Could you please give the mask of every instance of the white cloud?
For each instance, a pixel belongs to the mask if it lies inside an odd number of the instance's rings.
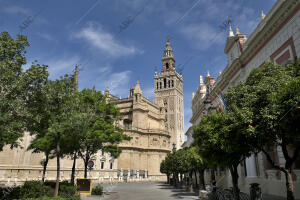
[[[241,32],[250,34],[259,22],[259,17],[253,8],[246,6],[244,1],[237,3],[236,1],[230,0],[217,3],[213,1],[207,0],[202,2],[201,6],[197,6],[197,9],[193,9],[193,17],[188,17],[188,16],[184,19],[185,23],[181,23],[179,30],[186,38],[193,41],[192,45],[202,50],[206,50],[206,49],[215,45],[219,45],[224,46],[226,41],[228,32],[228,28],[221,30],[220,28],[225,21],[230,17],[232,21],[232,27],[235,33],[235,27],[238,26]]]
[[[127,71],[117,72],[110,74],[109,73],[103,74],[97,80],[96,85],[98,89],[103,90],[108,87],[111,93],[115,95],[120,96],[120,95],[124,97],[124,96],[129,95],[129,91],[130,85],[129,87],[130,76],[132,72],[128,70]]]
[[[133,46],[122,44],[116,40],[114,36],[108,32],[104,31],[102,27],[93,23],[89,23],[87,27],[84,28],[79,32],[74,35],[75,38],[81,39],[87,42],[89,46],[99,50],[103,53],[113,57],[127,56],[130,55],[135,54],[139,51]]]
[[[112,68],[108,65],[105,66],[97,69],[97,73],[106,74],[111,72]]]
[[[36,32],[36,36],[37,35],[42,38],[49,41],[53,41],[57,42],[57,40],[51,35],[47,33],[43,32],[44,33],[40,32]]]
[[[216,29],[209,24],[207,23],[200,23],[198,24],[192,24],[182,27],[180,31],[184,36],[193,41],[193,45],[194,43],[198,48],[203,50],[209,47],[214,44],[224,44],[225,42],[224,38],[222,37],[222,33],[221,33]]]
[[[11,6],[4,8],[3,11],[9,14],[17,14],[30,15],[31,13],[31,11],[22,7],[18,6]]]
[[[72,57],[57,59],[49,60],[42,63],[46,63],[48,65],[48,69],[50,73],[50,78],[57,78],[67,73],[72,73],[72,72],[74,69],[76,64],[80,64],[80,58],[77,56],[72,56]]]

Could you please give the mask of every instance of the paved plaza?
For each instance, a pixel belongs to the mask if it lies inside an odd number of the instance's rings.
[[[200,199],[197,194],[184,191],[183,189],[176,189],[168,184],[161,182],[137,182],[133,183],[119,183],[103,184],[104,190],[104,195],[100,197],[101,196],[82,196],[81,199],[84,200],[172,200],[176,199],[187,200]],[[263,194],[263,200],[283,200],[286,198],[276,196],[268,195]]]
[[[134,183],[125,183],[105,184],[104,189],[105,195],[101,197],[91,196],[83,196],[82,199],[85,200],[141,200],[170,200],[179,199],[184,200],[199,199],[196,194],[187,192],[181,189],[176,189],[169,185],[164,183],[156,182],[138,182]]]

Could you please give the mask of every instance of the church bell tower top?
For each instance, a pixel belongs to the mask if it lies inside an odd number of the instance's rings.
[[[163,73],[169,71],[175,71],[175,60],[173,54],[173,50],[172,50],[170,42],[171,38],[172,37],[168,36],[162,59],[163,66],[162,71]]]
[[[173,55],[173,51],[171,47],[170,40],[171,40],[171,36],[168,36],[167,39],[165,50],[164,49],[163,59],[168,59],[172,58],[174,59]]]

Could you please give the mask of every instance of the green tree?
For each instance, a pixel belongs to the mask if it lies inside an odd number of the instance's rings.
[[[51,152],[54,148],[53,144],[45,138],[43,134],[46,134],[46,132],[41,132],[38,134],[34,135],[34,137],[31,141],[30,146],[29,144],[28,150],[33,150],[33,153],[44,153],[45,157],[46,158],[41,161],[41,164],[43,167],[42,182],[45,182],[45,178],[47,167],[49,160],[53,158],[53,155],[51,155]]]
[[[189,172],[192,168],[190,160],[189,152],[188,149],[181,149],[174,152],[168,154],[165,159],[161,164],[160,167],[161,173],[165,173],[167,176],[169,181],[169,177],[172,173],[173,175],[173,182],[174,186],[177,186],[179,182],[179,174],[181,178],[180,180],[183,181],[183,179],[182,175]]]
[[[222,167],[229,167],[232,177],[234,200],[238,200],[240,199],[239,195],[240,191],[238,185],[238,179],[239,177],[237,169],[239,164],[247,157],[251,155],[251,149],[245,141],[247,135],[245,132],[250,120],[247,114],[242,110],[235,110],[235,112],[229,112],[216,113],[212,111],[208,116],[203,116],[199,124],[194,127],[194,133],[193,137],[195,138],[194,144],[198,146],[200,155],[212,165],[216,165]]]
[[[176,186],[178,182],[178,170],[177,165],[178,163],[176,155],[176,152],[170,152],[172,153],[168,153],[165,159],[165,168],[171,175],[172,173],[173,181],[173,185]]]
[[[206,162],[203,158],[199,153],[199,150],[197,146],[193,146],[185,150],[188,152],[186,153],[188,164],[189,162],[189,175],[191,180],[192,178],[192,172],[194,172],[196,181],[196,188],[198,188],[197,184],[198,184],[197,180],[197,176],[196,172],[200,173],[199,174],[199,181],[201,188],[205,190],[206,189],[205,185],[204,174],[205,170],[208,166]]]
[[[25,104],[30,105],[29,113],[30,117],[26,118],[27,124],[27,128],[30,133],[33,137],[29,146],[27,150],[33,150],[33,153],[39,153],[43,152],[45,155],[45,159],[40,163],[43,165],[43,169],[42,182],[46,181],[45,180],[45,176],[48,162],[51,157],[52,159],[51,152],[56,147],[51,143],[44,137],[47,133],[48,129],[51,125],[51,115],[50,108],[51,104],[49,92],[51,86],[49,80],[40,88],[39,92],[34,95],[28,95],[28,97]]]
[[[294,199],[294,187],[292,177],[292,171],[293,165],[298,158],[299,160],[300,154],[300,94],[300,76],[292,79],[277,92],[273,95],[271,99],[272,103],[276,106],[280,117],[279,122],[280,129],[279,133],[277,137],[281,139],[281,145],[283,154],[286,161],[284,168],[280,170],[284,172],[287,184],[287,199]],[[292,150],[293,154],[289,154],[288,149],[289,148]],[[267,158],[270,160],[270,157]]]
[[[249,127],[250,134],[248,136],[247,143],[256,151],[262,151],[265,155],[267,159],[273,166],[275,168],[283,172],[286,178],[287,194],[287,199],[291,200],[294,199],[293,190],[293,183],[291,177],[291,168],[299,154],[299,143],[295,139],[299,137],[299,131],[297,131],[297,117],[291,114],[298,113],[297,106],[297,91],[295,86],[290,88],[289,82],[295,77],[296,77],[299,70],[299,64],[291,64],[285,67],[271,63],[267,63],[262,67],[252,70],[245,83],[240,84],[238,87],[235,87],[228,91],[227,97],[230,104],[235,104],[236,106],[250,111],[252,120]],[[280,164],[271,159],[271,155],[266,150],[267,147],[273,147],[276,146],[281,146],[285,161],[285,166],[281,168]],[[292,155],[289,155],[287,149],[290,147],[294,147],[294,151]],[[287,129],[286,125],[291,126]],[[287,93],[283,92],[287,89]]]
[[[170,174],[173,172],[171,171],[170,170],[169,165],[171,164],[167,163],[167,160],[163,160],[160,165],[160,172],[167,175],[167,183],[170,183]]]
[[[50,114],[49,121],[50,121],[50,125],[46,133],[43,137],[45,141],[49,142],[50,146],[54,147],[53,152],[56,158],[57,162],[57,173],[55,189],[54,196],[58,195],[59,184],[60,170],[60,159],[69,153],[70,149],[69,147],[72,140],[72,133],[70,133],[69,125],[73,122],[69,120],[73,114],[75,101],[74,100],[74,85],[73,76],[66,75],[59,80],[51,81],[47,84],[48,88],[47,99],[49,100],[49,104],[48,110]]]
[[[84,177],[87,178],[87,165],[94,155],[100,150],[110,153],[115,158],[119,156],[121,152],[121,148],[118,148],[118,144],[124,140],[132,139],[123,133],[122,129],[115,125],[115,122],[120,119],[119,111],[112,102],[108,102],[105,96],[101,92],[94,89],[85,89],[77,94],[79,94],[79,100],[80,104],[79,109],[81,118],[85,120],[80,120],[81,131],[80,140],[80,149],[78,155],[83,159],[85,168]]]
[[[176,170],[177,174],[180,174],[180,179],[182,185],[183,178],[183,174],[188,173],[192,167],[189,158],[188,153],[189,153],[187,149],[180,149],[175,152],[175,162]]]
[[[23,134],[27,127],[26,120],[23,120],[30,118],[30,114],[28,111],[28,107],[36,105],[33,103],[31,104],[27,104],[27,100],[31,95],[36,96],[40,89],[47,79],[48,75],[46,71],[46,66],[42,66],[34,64],[27,70],[24,72],[21,66],[26,64],[25,49],[29,44],[25,36],[18,35],[16,41],[6,32],[2,32],[0,35],[0,151],[2,151],[5,145],[11,145],[11,148],[18,146],[18,139],[23,136]],[[34,103],[35,99],[32,99]]]
[[[292,64],[284,67],[273,63],[267,63],[262,67],[252,70],[246,81],[239,84],[235,87],[230,88],[225,95],[227,99],[226,103],[237,110],[243,110],[248,112],[248,116],[251,117],[248,128],[245,140],[255,153],[261,151],[266,155],[267,160],[273,165],[273,167],[283,172],[286,178],[287,194],[287,199],[294,199],[293,190],[293,183],[291,177],[292,166],[299,155],[299,139],[298,111],[297,107],[299,104],[297,85],[297,81],[291,81],[296,77],[300,67],[299,64]],[[285,166],[281,168],[280,164],[271,159],[271,155],[266,150],[267,147],[273,147],[275,146],[280,146],[282,150],[285,160]],[[289,156],[288,150],[291,146],[293,149],[293,154]]]

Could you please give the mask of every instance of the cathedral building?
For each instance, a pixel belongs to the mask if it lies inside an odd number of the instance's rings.
[[[94,169],[88,172],[88,177],[97,182],[118,181],[122,181],[126,180],[130,181],[148,180],[153,181],[162,180],[166,180],[166,176],[160,173],[160,164],[165,158],[168,153],[175,147],[179,148],[183,142],[184,119],[183,118],[183,77],[177,73],[175,67],[175,61],[169,39],[167,40],[162,59],[162,67],[161,74],[155,72],[154,79],[154,84],[155,98],[154,102],[144,97],[138,81],[134,87],[129,90],[129,96],[126,98],[119,98],[111,94],[107,88],[105,94],[108,101],[113,101],[120,110],[121,119],[115,123],[125,131],[123,132],[132,138],[130,141],[124,141],[118,145],[123,151],[116,160],[107,153],[99,151],[95,156],[94,165]],[[30,180],[41,180],[43,168],[41,162],[44,158],[43,153],[32,153],[32,151],[26,151],[32,138],[29,133],[25,133],[21,143],[22,148],[17,148],[11,149],[7,145],[0,154],[0,184],[10,185],[21,184],[25,181]],[[70,180],[71,172],[73,162],[70,158],[66,157],[61,160],[61,180]],[[51,159],[47,167],[46,180],[56,180],[56,159]],[[75,178],[83,178],[84,164],[81,159],[77,159]]]
[[[108,97],[109,101],[115,102],[117,107],[120,109],[121,119],[118,124],[124,131],[124,133],[132,138],[130,141],[125,141],[119,144],[119,147],[123,150],[117,161],[117,169],[122,171],[122,173],[130,173],[133,175],[137,175],[150,178],[152,180],[161,180],[165,177],[160,172],[160,164],[167,154],[172,149],[171,136],[167,129],[165,127],[165,116],[163,107],[153,103],[142,95],[142,91],[139,82],[137,82],[136,86],[130,90],[130,96],[127,98],[117,98],[109,94],[109,90],[105,90]]]

